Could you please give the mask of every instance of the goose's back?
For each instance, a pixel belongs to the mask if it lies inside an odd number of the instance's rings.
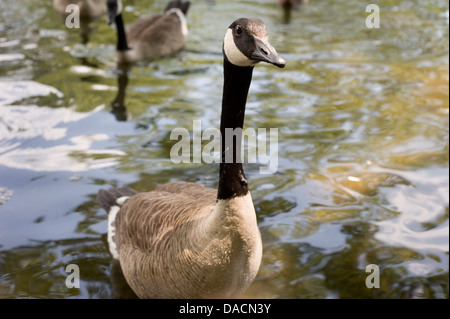
[[[82,19],[97,19],[107,11],[105,3],[103,0],[53,0],[53,6],[57,13],[66,18],[69,14],[73,14],[71,10],[66,11],[67,7],[72,4],[78,5],[80,17]]]

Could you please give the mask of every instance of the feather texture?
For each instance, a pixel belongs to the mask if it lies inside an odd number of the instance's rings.
[[[195,183],[175,182],[162,185],[151,192],[136,194],[126,201],[115,218],[115,233],[113,239],[117,247],[120,263],[127,281],[140,298],[232,298],[241,295],[252,281],[258,270],[262,253],[261,240],[250,195],[236,198],[231,201],[217,201],[217,190]],[[108,202],[115,206],[117,196],[124,196],[124,192],[112,189],[100,191],[98,199],[104,208],[108,209]]]

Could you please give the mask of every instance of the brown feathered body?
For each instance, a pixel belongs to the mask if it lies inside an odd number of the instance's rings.
[[[250,194],[228,200],[217,200],[217,191],[200,184],[184,182],[163,184],[151,192],[137,194],[128,199],[120,209],[113,225],[115,233],[112,238],[117,248],[118,257],[127,282],[140,298],[237,298],[248,288],[258,271],[262,254],[262,247],[260,235]],[[99,192],[99,202],[102,203],[102,196]]]
[[[186,44],[186,35],[181,32],[183,26],[181,21],[175,13],[166,13],[166,14],[150,16],[145,18],[140,19],[132,24],[127,29],[127,40],[131,51],[123,53],[126,54],[131,54],[131,60],[136,61],[152,57],[161,57],[173,54],[183,49]]]
[[[117,55],[119,63],[124,64],[132,64],[139,60],[158,58],[168,56],[176,53],[183,49],[186,44],[188,31],[186,19],[186,15],[190,5],[189,1],[183,2],[180,0],[172,0],[167,6],[164,13],[150,16],[142,18],[129,25],[126,29],[126,35],[123,40],[119,40]],[[117,16],[120,20],[118,27],[118,33],[123,32],[122,16],[118,14]]]

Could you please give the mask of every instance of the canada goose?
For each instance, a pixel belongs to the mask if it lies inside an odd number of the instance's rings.
[[[177,0],[171,1],[167,6],[164,13],[142,18],[131,24],[125,31],[122,15],[122,10],[123,6],[121,0],[107,0],[108,14],[108,23],[110,24],[115,21],[117,32],[117,54],[118,62],[122,64],[130,64],[143,59],[166,56],[177,52],[185,47],[188,31],[185,16],[190,5],[190,1],[184,2]]]
[[[117,71],[117,81],[118,87],[116,96],[111,103],[111,113],[113,113],[117,121],[126,121],[128,116],[127,115],[126,105],[125,102],[126,88],[128,84],[128,74],[127,70],[121,69],[119,68]]]
[[[79,10],[80,24],[80,33],[82,37],[84,43],[88,43],[88,36],[91,31],[89,24],[99,19],[106,11],[106,6],[104,0],[53,0],[53,8],[65,21],[68,16],[74,12],[68,6],[73,4],[77,5]]]
[[[111,255],[119,260],[127,282],[140,298],[235,298],[240,296],[253,281],[259,269],[262,256],[262,243],[253,203],[240,159],[240,149],[237,145],[242,136],[236,135],[236,144],[226,145],[225,130],[243,127],[246,101],[254,66],[262,61],[284,68],[286,62],[269,43],[265,25],[260,19],[240,18],[232,23],[227,30],[223,45],[224,63],[224,79],[220,130],[222,135],[221,141],[222,157],[219,174],[218,191],[200,184],[187,182],[173,182],[162,185],[150,192],[139,193],[127,187],[99,191],[97,200],[108,213],[108,239]]]

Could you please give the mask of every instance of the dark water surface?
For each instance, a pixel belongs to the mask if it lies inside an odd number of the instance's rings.
[[[95,24],[87,45],[83,45],[77,29],[67,29],[48,1],[2,0],[0,4],[0,298],[115,298],[119,293],[112,284],[112,270],[105,242],[107,228],[106,213],[96,204],[95,197],[100,188],[128,185],[140,191],[148,191],[165,182],[187,180],[217,187],[218,164],[174,163],[169,155],[174,142],[169,136],[175,127],[193,131],[193,120],[201,120],[202,129],[218,127],[222,92],[222,40],[229,23],[241,16],[260,17],[266,24],[273,44],[289,64],[282,70],[266,65],[256,66],[249,95],[245,127],[250,128],[277,128],[277,171],[272,174],[260,174],[264,163],[245,164],[264,244],[263,260],[257,279],[245,294],[245,298],[449,298],[449,1],[415,1],[383,0],[377,2],[380,9],[380,29],[366,28],[366,3],[361,1],[310,1],[309,5],[293,12],[287,24],[275,0],[221,1],[194,0],[188,14],[189,38],[186,50],[173,58],[141,63],[131,70],[125,98],[126,112],[111,113],[111,103],[117,95],[117,75],[114,60],[115,30],[106,24],[106,17]],[[162,11],[166,1],[125,1],[125,20],[128,24],[140,16]],[[80,289],[66,287],[66,267],[75,263],[80,269]],[[368,288],[366,267],[371,264],[379,266],[380,288]]]

